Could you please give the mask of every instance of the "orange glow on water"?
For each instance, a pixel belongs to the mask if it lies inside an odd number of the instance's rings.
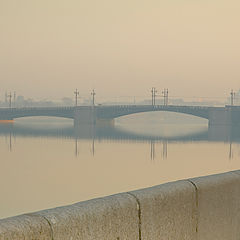
[[[0,120],[0,124],[10,124],[14,123],[14,120]]]

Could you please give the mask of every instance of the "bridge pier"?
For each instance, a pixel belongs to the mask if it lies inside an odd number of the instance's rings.
[[[229,140],[238,136],[240,129],[240,118],[239,107],[236,107],[231,106],[223,108],[216,109],[212,109],[209,113],[209,132],[208,130],[210,140],[218,140],[229,141]]]
[[[4,111],[0,112],[0,122],[4,122],[13,121],[13,118],[11,112],[7,112]]]
[[[98,118],[97,115],[97,108],[95,107],[88,107],[82,106],[80,107],[76,107],[74,111],[74,127],[76,135],[77,138],[78,136],[85,137],[89,137],[93,138],[96,134],[96,130],[100,128],[110,128],[114,126],[114,119],[111,118],[107,119]]]
[[[81,106],[83,107],[76,107],[74,111],[74,126],[85,125],[92,125],[96,124],[96,111],[95,107]]]
[[[228,106],[224,108],[215,108],[210,110],[212,111],[209,111],[209,126],[216,126],[214,125],[223,126],[221,125],[228,126],[232,126],[236,127],[240,126],[240,107]]]
[[[231,108],[220,108],[218,109],[211,109],[211,111],[209,111],[209,126],[227,126],[227,125],[231,126],[232,124],[232,113]]]
[[[97,108],[95,107],[89,107],[86,106],[82,107],[77,107],[74,111],[74,126],[83,126],[92,125],[96,125],[100,127],[102,126],[105,127],[110,126],[114,126],[114,118],[98,118],[97,113]]]

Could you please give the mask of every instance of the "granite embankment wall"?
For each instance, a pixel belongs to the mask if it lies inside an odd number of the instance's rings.
[[[240,240],[240,170],[226,173],[168,183],[149,188],[87,201],[78,203],[68,206],[37,212],[0,220],[0,240],[12,239],[21,240],[39,239],[60,240],[72,240],[76,239],[91,240],[101,239],[106,240],[167,240]]]

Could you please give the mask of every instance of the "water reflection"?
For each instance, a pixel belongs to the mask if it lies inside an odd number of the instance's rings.
[[[7,147],[11,153],[14,149],[14,144],[16,144],[16,138],[21,137],[31,137],[52,138],[75,139],[75,156],[79,157],[79,140],[91,140],[91,146],[89,146],[92,156],[95,156],[95,140],[99,141],[103,140],[108,141],[120,141],[124,142],[129,141],[136,142],[134,141],[147,142],[150,146],[150,158],[153,162],[157,157],[160,159],[166,159],[168,156],[168,143],[175,142],[197,142],[201,141],[214,142],[225,142],[229,143],[229,159],[233,159],[233,143],[240,143],[240,128],[234,128],[230,126],[211,126],[200,131],[187,133],[184,130],[184,134],[175,136],[173,135],[169,136],[161,135],[138,134],[118,127],[110,126],[99,126],[95,125],[83,126],[69,126],[53,128],[29,127],[28,125],[10,124],[0,124],[0,135],[5,136],[7,143]],[[160,156],[156,156],[156,148],[161,150]]]
[[[75,138],[75,156],[77,157],[79,155],[78,144],[78,140],[79,139]]]
[[[159,141],[163,140],[172,141],[191,141],[189,140],[195,141],[208,140],[208,131],[204,131],[195,133],[187,134],[189,135],[175,136],[167,137],[163,135],[156,136],[146,135],[142,134],[142,135],[126,131],[120,128],[110,127],[103,127],[91,126],[77,127],[55,128],[31,128],[26,125],[13,125],[15,124],[8,125],[4,124],[0,124],[0,135],[10,136],[10,134],[16,136],[21,136],[23,137],[28,136],[50,138],[48,137],[59,138],[64,138],[87,139],[106,139],[115,140],[146,141]],[[211,140],[217,140],[213,138],[212,138]]]
[[[167,140],[163,140],[159,142],[160,141],[151,140],[150,143],[150,158],[152,162],[155,162],[156,159],[167,159],[168,153],[168,142]],[[161,153],[160,157],[157,156],[156,151],[157,149],[158,151],[158,147],[160,149]]]
[[[155,159],[155,141],[150,141],[151,148],[150,157],[152,161]]]
[[[163,143],[162,157],[163,159],[167,158],[167,149],[168,145],[167,141],[163,141],[162,145]]]
[[[233,151],[232,147],[232,143],[230,140],[229,149],[229,159],[232,159],[233,157]]]

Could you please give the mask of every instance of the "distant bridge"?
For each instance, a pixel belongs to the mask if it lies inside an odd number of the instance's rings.
[[[68,118],[74,119],[77,111],[80,115],[81,112],[94,112],[97,119],[112,119],[126,115],[144,112],[161,111],[166,111],[177,112],[196,116],[208,119],[209,111],[212,107],[190,106],[168,106],[158,105],[154,106],[150,105],[119,105],[115,106],[97,106],[93,107],[89,106],[67,107],[47,107],[49,108],[44,107],[26,108],[4,108],[0,109],[0,120],[12,120],[17,118],[37,116],[48,116]]]
[[[225,107],[215,107],[193,106],[184,106],[170,105],[166,106],[162,105],[119,105],[115,106],[88,106],[66,107],[55,107],[23,108],[4,108],[0,109],[0,120],[13,120],[17,118],[37,116],[47,116],[67,118],[74,119],[76,123],[89,124],[95,123],[99,120],[112,120],[119,117],[127,115],[145,112],[162,111],[181,113],[195,116],[203,118],[209,120],[210,124],[230,124],[239,125],[240,119],[240,107],[227,106]]]

